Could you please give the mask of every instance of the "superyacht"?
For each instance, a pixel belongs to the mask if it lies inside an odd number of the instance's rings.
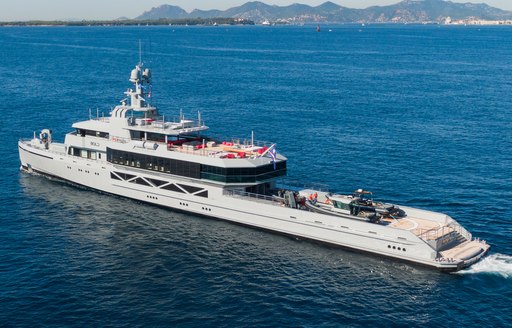
[[[131,72],[129,81],[134,85],[125,92],[126,97],[105,117],[98,115],[72,125],[73,130],[66,135],[64,143],[54,142],[51,129],[44,129],[32,138],[20,140],[18,144],[22,170],[55,177],[88,188],[186,212],[217,218],[244,225],[363,252],[371,253],[436,268],[442,271],[457,271],[470,266],[481,259],[489,251],[490,245],[474,236],[447,214],[373,201],[372,193],[357,189],[353,194],[339,195],[316,189],[283,187],[277,183],[287,173],[287,158],[276,151],[276,145],[249,140],[212,138],[205,133],[208,129],[198,113],[197,119],[187,119],[181,114],[174,120],[166,120],[151,103],[151,71],[140,62]]]

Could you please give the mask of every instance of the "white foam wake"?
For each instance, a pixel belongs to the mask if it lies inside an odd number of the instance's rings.
[[[503,254],[496,253],[486,257],[479,262],[473,265],[468,269],[457,272],[459,274],[477,274],[481,273],[499,275],[505,278],[512,278],[512,256]]]

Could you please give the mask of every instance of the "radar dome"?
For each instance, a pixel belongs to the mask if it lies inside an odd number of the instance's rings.
[[[136,81],[139,80],[139,70],[136,68],[131,71],[130,80]]]
[[[149,68],[145,68],[147,69],[144,69],[142,76],[147,79],[150,79],[151,77],[151,72]]]

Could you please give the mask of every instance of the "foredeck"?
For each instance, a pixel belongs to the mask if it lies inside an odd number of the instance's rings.
[[[67,155],[65,145],[62,143],[58,143],[54,142],[50,144],[48,148],[45,148],[44,144],[39,142],[34,142],[35,139],[20,139],[19,141],[28,147],[39,150],[43,150],[48,153],[58,155]]]

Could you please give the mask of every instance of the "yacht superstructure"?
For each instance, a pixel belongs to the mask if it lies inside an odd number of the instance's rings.
[[[186,119],[181,113],[178,119],[166,120],[151,103],[151,71],[140,63],[131,71],[130,81],[134,86],[125,92],[126,98],[105,117],[96,117],[73,124],[74,130],[66,135],[64,143],[53,142],[51,129],[42,130],[38,137],[18,141],[21,169],[56,177],[93,189],[187,212],[204,215],[297,237],[413,262],[446,271],[456,271],[474,264],[488,252],[490,246],[483,241],[473,238],[471,234],[453,219],[445,214],[389,204],[378,203],[364,197],[364,191],[351,195],[337,195],[310,189],[295,190],[278,188],[276,180],[286,175],[287,158],[276,151],[276,145],[249,140],[211,138],[206,135],[207,127],[199,114],[196,120]]]

